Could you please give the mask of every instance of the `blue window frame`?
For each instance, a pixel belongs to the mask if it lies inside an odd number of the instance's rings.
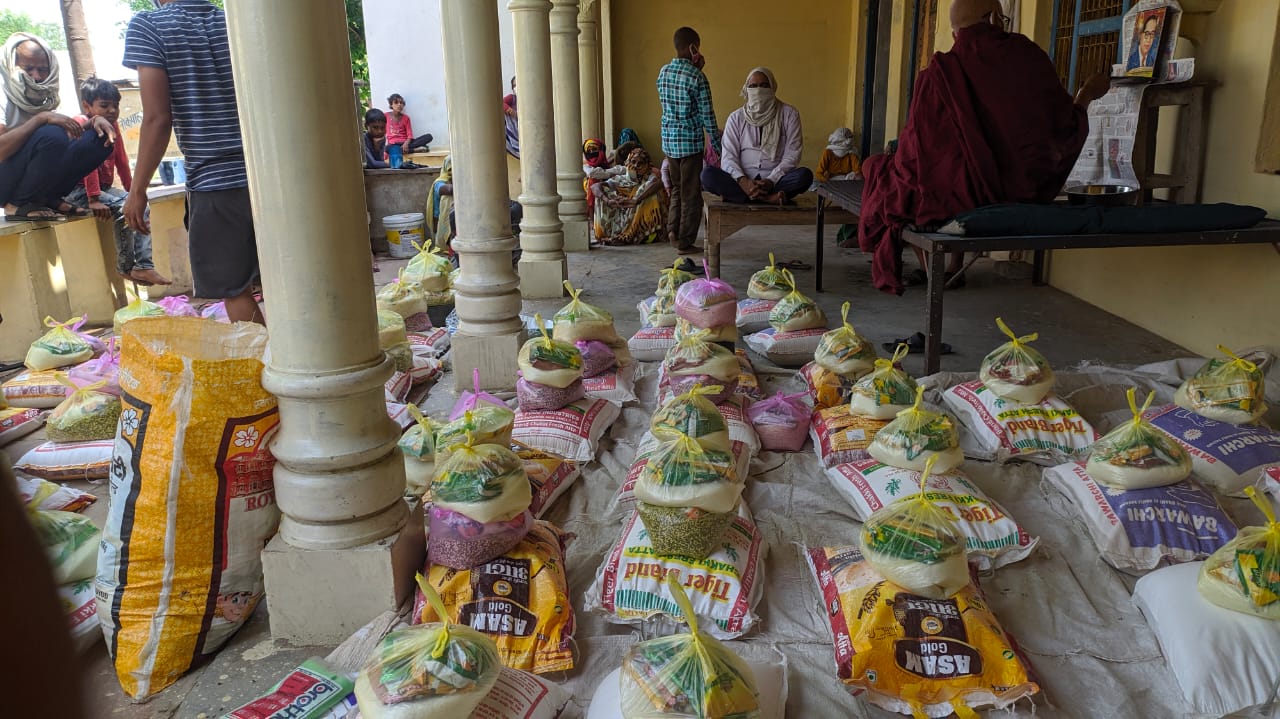
[[[1112,62],[1122,62],[1122,50],[1120,46],[1124,15],[1132,5],[1132,0],[1054,0],[1054,33],[1049,53],[1066,88],[1073,93],[1082,77],[1100,71]]]

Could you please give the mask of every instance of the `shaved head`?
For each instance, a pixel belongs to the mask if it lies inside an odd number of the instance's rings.
[[[959,30],[986,21],[992,13],[1003,13],[999,0],[953,0],[950,9],[950,23],[953,31]]]
[[[51,71],[51,59],[38,42],[27,40],[15,46],[15,64],[36,82],[43,82],[49,75]]]

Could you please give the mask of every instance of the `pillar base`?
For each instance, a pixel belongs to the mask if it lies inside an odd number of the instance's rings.
[[[562,217],[564,240],[564,248],[566,252],[584,252],[589,250],[590,224],[587,220],[566,219]]]
[[[550,299],[564,297],[563,283],[567,278],[567,260],[534,260],[520,259],[518,270],[522,297],[529,299]]]
[[[277,534],[261,553],[272,637],[297,645],[318,646],[336,646],[383,611],[396,611],[416,588],[414,576],[424,565],[426,547],[422,504],[415,503],[407,523],[399,532],[376,542],[342,550],[311,550],[292,547]]]
[[[456,388],[459,393],[473,389],[473,368],[479,368],[482,389],[493,391],[515,391],[517,356],[525,338],[523,331],[508,335],[465,335],[461,332],[454,335],[451,344],[450,356]]]

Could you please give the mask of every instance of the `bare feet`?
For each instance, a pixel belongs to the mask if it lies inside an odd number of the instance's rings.
[[[169,285],[173,283],[170,280],[161,275],[154,269],[135,269],[130,272],[130,278],[140,283],[151,285]]]
[[[776,191],[767,195],[762,198],[764,203],[782,206],[786,201],[786,194],[780,191]]]

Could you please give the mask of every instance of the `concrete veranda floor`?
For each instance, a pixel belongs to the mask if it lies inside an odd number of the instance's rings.
[[[1051,287],[1033,287],[1027,279],[1005,279],[990,261],[982,260],[970,271],[967,287],[947,294],[945,339],[956,352],[943,358],[943,370],[975,371],[983,356],[1004,339],[993,321],[999,315],[1018,333],[1040,332],[1041,338],[1036,345],[1056,367],[1063,368],[1084,360],[1099,360],[1112,365],[1134,365],[1191,354],[1182,348]],[[270,639],[265,602],[246,626],[209,662],[144,704],[134,704],[123,696],[101,642],[88,653],[80,672],[85,678],[91,716],[99,718],[216,717],[265,692],[282,676],[309,656],[326,654],[332,647],[292,648]],[[813,295],[813,271],[796,273],[802,290],[817,299],[833,323],[838,322],[842,301],[852,302],[850,319],[861,334],[879,343],[924,330],[924,288],[910,288],[902,298],[885,295],[870,287],[870,259],[857,251],[831,247],[827,252],[826,293]],[[586,289],[582,297],[613,312],[619,333],[626,338],[640,326],[635,303],[652,292],[660,269],[670,264],[675,255],[666,245],[628,248],[608,248],[570,255],[569,272],[574,285]],[[723,245],[722,276],[743,293],[749,276],[767,262],[767,253],[773,250],[779,261],[790,259],[814,260],[812,229],[759,227],[742,230]],[[85,512],[101,525],[106,515],[106,484],[73,483],[102,497]],[[564,300],[526,301],[525,312],[551,315]],[[389,282],[402,262],[382,258],[376,282]],[[14,458],[44,439],[42,431],[7,448]],[[435,390],[431,406],[447,406],[445,395],[452,395],[451,381],[444,381]],[[912,355],[904,364],[915,375],[923,368],[920,355]]]

